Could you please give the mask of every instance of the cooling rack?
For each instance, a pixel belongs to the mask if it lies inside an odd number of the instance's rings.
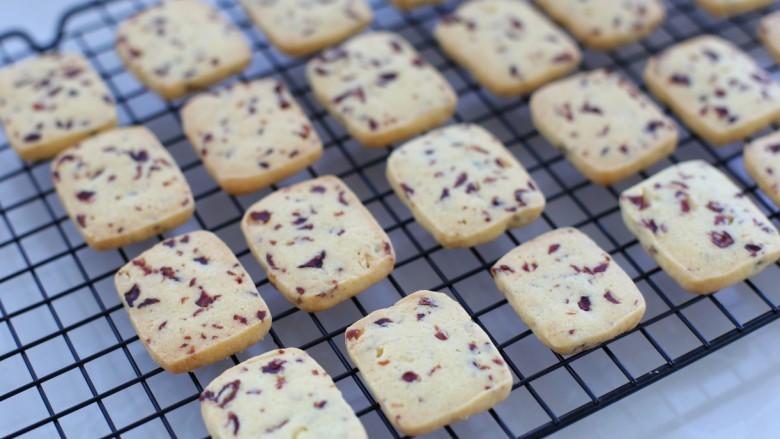
[[[643,388],[780,317],[779,265],[775,264],[749,280],[709,296],[695,296],[681,290],[643,251],[622,223],[616,199],[622,190],[672,163],[697,158],[711,162],[731,176],[777,225],[778,211],[743,171],[740,143],[715,149],[682,128],[679,149],[667,160],[622,183],[602,188],[588,182],[533,129],[526,99],[498,99],[480,88],[471,77],[442,54],[431,35],[436,21],[461,3],[457,1],[403,15],[384,1],[371,1],[375,14],[374,28],[395,30],[411,41],[426,59],[442,71],[458,92],[459,102],[454,121],[480,123],[501,139],[524,164],[549,199],[544,215],[532,225],[506,233],[494,242],[471,249],[443,250],[414,221],[386,183],[383,168],[390,149],[369,150],[355,143],[315,100],[304,76],[305,60],[281,55],[256,31],[234,0],[216,0],[212,2],[243,31],[255,50],[252,64],[237,80],[272,76],[284,81],[312,119],[326,146],[322,159],[306,171],[280,183],[279,187],[316,176],[333,173],[346,181],[388,232],[399,255],[394,274],[360,295],[328,311],[309,315],[292,307],[271,286],[240,235],[239,222],[244,209],[276,187],[242,197],[228,197],[209,176],[182,133],[178,112],[183,102],[167,103],[142,87],[123,67],[112,47],[116,24],[147,6],[152,0],[101,0],[71,9],[61,17],[54,42],[43,46],[21,31],[0,34],[0,66],[52,48],[82,52],[89,58],[116,97],[121,125],[142,124],[150,128],[173,154],[191,184],[198,205],[194,219],[167,236],[201,228],[211,230],[227,242],[256,281],[274,316],[272,332],[261,342],[232,357],[189,374],[170,375],[150,360],[129,322],[113,286],[113,273],[124,263],[164,237],[98,254],[85,246],[52,189],[48,163],[22,163],[0,135],[0,376],[0,437],[203,437],[208,435],[200,419],[199,392],[213,378],[232,365],[273,348],[294,346],[307,350],[329,372],[373,438],[400,437],[382,413],[346,354],[342,335],[347,326],[376,308],[387,306],[419,288],[443,291],[454,297],[491,336],[516,378],[509,398],[490,411],[435,432],[429,437],[540,437],[557,430]],[[488,269],[505,252],[540,233],[562,226],[576,226],[595,239],[632,277],[646,297],[647,313],[638,328],[600,347],[572,356],[556,355],[539,343],[495,288]],[[712,19],[688,0],[667,0],[668,18],[658,31],[643,41],[609,53],[586,51],[581,70],[609,66],[641,84],[641,72],[648,57],[681,40],[703,33],[717,33],[741,47],[778,78],[778,70],[754,36],[759,18],[771,8],[726,20]]]

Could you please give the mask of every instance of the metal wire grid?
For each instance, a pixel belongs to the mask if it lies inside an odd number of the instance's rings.
[[[313,97],[302,72],[306,60],[286,58],[270,47],[233,1],[217,0],[217,6],[245,31],[255,50],[253,63],[240,79],[274,76],[285,81],[313,121],[325,144],[324,157],[306,172],[281,185],[328,173],[339,175],[354,189],[392,238],[400,259],[392,276],[361,295],[329,311],[310,315],[294,309],[274,291],[244,244],[238,226],[243,210],[270,190],[243,197],[228,197],[211,180],[182,134],[177,114],[182,102],[166,103],[147,91],[125,71],[113,52],[113,29],[118,22],[147,6],[148,0],[107,0],[94,2],[62,21],[56,48],[81,51],[91,60],[116,97],[122,124],[147,124],[171,151],[193,187],[198,206],[194,220],[167,236],[198,228],[212,230],[231,246],[257,283],[275,318],[270,336],[257,345],[222,362],[179,377],[165,373],[149,359],[127,319],[112,285],[114,270],[158,240],[97,254],[85,245],[64,212],[51,186],[48,163],[30,164],[19,161],[4,139],[0,138],[0,370],[0,436],[204,436],[197,398],[204,385],[232,364],[276,347],[296,346],[307,350],[328,370],[373,437],[398,437],[345,354],[343,332],[351,322],[416,290],[424,288],[449,292],[489,334],[516,377],[511,397],[493,410],[430,435],[438,437],[536,437],[546,435],[638,390],[777,318],[780,295],[772,285],[780,276],[777,264],[750,280],[710,296],[693,296],[680,290],[644,253],[622,224],[616,201],[621,190],[673,162],[699,157],[713,163],[733,177],[777,224],[778,212],[742,171],[740,144],[716,150],[684,131],[676,154],[647,173],[606,189],[586,182],[560,154],[539,137],[529,120],[527,99],[500,100],[481,89],[468,74],[443,57],[431,35],[432,26],[458,2],[402,15],[383,1],[373,1],[376,28],[396,30],[412,42],[454,84],[460,99],[455,121],[479,122],[503,140],[528,168],[548,198],[548,209],[534,225],[507,233],[494,243],[467,250],[443,250],[418,226],[384,181],[384,163],[389,151],[362,149],[326,114]],[[649,303],[646,315],[638,329],[592,351],[565,357],[552,353],[537,341],[493,286],[488,269],[497,258],[516,245],[547,230],[569,225],[581,228],[609,251],[640,287]],[[582,70],[605,66],[621,71],[641,85],[641,71],[647,56],[688,37],[709,31],[727,37],[768,67],[772,64],[754,37],[759,13],[724,21],[711,19],[687,0],[667,1],[669,17],[660,30],[644,41],[607,54],[587,52]],[[21,34],[0,35],[0,62],[4,65],[43,49]]]

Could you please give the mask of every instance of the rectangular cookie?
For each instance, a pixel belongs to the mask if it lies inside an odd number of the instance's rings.
[[[391,307],[375,311],[352,325],[346,331],[346,345],[348,353],[387,417],[397,429],[408,435],[424,434],[490,409],[509,395],[513,380],[509,369],[488,336],[469,316],[459,304],[444,294],[428,291],[418,291],[398,301]]]
[[[252,53],[246,41],[239,31],[214,8],[198,0],[168,0],[162,3],[154,5],[122,23],[116,31],[116,51],[126,67],[147,87],[164,98],[171,100],[214,84],[243,70],[250,62]]]
[[[259,294],[254,283],[230,249],[214,233],[198,231],[168,239],[154,246],[126,264],[115,274],[115,287],[141,342],[155,361],[163,368],[172,373],[182,373],[213,363],[242,350],[255,343],[267,334],[271,326],[271,316],[267,306]]]
[[[533,121],[540,133],[554,146],[561,149],[568,160],[588,179],[599,184],[611,184],[632,175],[653,164],[672,153],[677,145],[678,135],[676,124],[631,83],[619,74],[601,69],[576,75],[545,86],[532,96],[530,106]]]
[[[645,310],[644,298],[632,280],[611,257],[586,235],[574,228],[561,228],[544,234],[517,247],[501,258],[491,269],[497,286],[505,295],[509,303],[542,343],[557,353],[564,355],[573,354],[592,348],[634,328],[640,322]]]
[[[60,153],[52,162],[52,180],[61,202],[79,232],[89,246],[96,250],[105,250],[144,240],[185,223],[193,214],[195,205],[189,185],[170,153],[161,145],[153,133],[143,126],[118,128],[106,131]]]
[[[710,14],[721,17],[726,17],[743,13],[757,9],[768,5],[774,2],[776,0],[695,0],[699,7],[705,10]]]
[[[231,194],[244,194],[256,191],[297,173],[316,161],[322,153],[322,142],[309,120],[282,82],[270,79],[262,79],[244,83],[238,83],[224,89],[194,97],[182,108],[181,115],[184,132],[211,175],[225,191]]]
[[[274,1],[260,0],[240,0],[241,4],[257,27],[265,34],[273,45],[288,55],[301,56],[313,53],[337,43],[367,27],[373,19],[372,9],[365,0],[333,0],[329,1],[297,0]]]
[[[759,187],[772,201],[776,205],[780,205],[780,130],[765,136],[764,136],[753,141],[744,148],[743,157],[744,167],[751,176],[757,183]]]
[[[452,88],[436,69],[427,63],[411,45],[399,35],[388,32],[375,32],[354,37],[339,47],[331,49],[310,60],[307,65],[307,76],[316,97],[332,116],[345,126],[347,130],[358,142],[368,147],[380,147],[406,139],[441,124],[451,117],[455,110],[457,98]]]
[[[737,283],[757,273],[780,257],[780,238],[777,231],[763,214],[737,186],[718,170],[705,162],[694,160],[669,167],[644,181],[626,190],[621,194],[619,203],[625,224],[662,269],[684,289],[697,294],[708,294]]]
[[[295,306],[305,311],[312,312],[325,310],[361,292],[387,276],[392,270],[395,263],[395,253],[390,240],[381,227],[352,191],[338,177],[326,176],[281,189],[265,197],[248,208],[241,223],[241,228],[253,254],[267,274],[270,282]]]
[[[622,0],[618,2],[614,0],[536,0],[536,3],[554,19],[565,27],[580,41],[588,47],[599,50],[611,50],[615,48],[638,40],[653,32],[658,25],[664,20],[666,14],[664,5],[658,0]]]
[[[464,3],[452,14],[444,17],[436,26],[435,35],[444,52],[472,74],[479,83],[496,95],[508,97],[526,94],[547,82],[562,76],[575,69],[581,61],[581,54],[577,46],[569,36],[525,1],[513,0],[475,0]]]
[[[286,348],[268,352],[245,361],[225,371],[208,385],[200,395],[202,417],[210,434],[214,438],[326,438],[364,439],[368,437],[363,426],[330,377],[322,367],[305,352],[294,348]]]
[[[433,236],[444,247],[470,247],[493,240],[510,228],[520,227],[534,221],[544,211],[545,197],[520,163],[499,140],[478,125],[460,124],[438,129],[405,144],[390,155],[387,164],[387,177],[398,198],[411,209],[417,222]]]
[[[712,144],[719,145],[739,140],[764,128],[780,118],[780,86],[747,55],[731,43],[718,37],[705,35],[677,44],[649,60],[644,73],[645,81],[648,87],[656,97],[670,106],[691,130]]]
[[[40,160],[49,158],[71,145],[99,131],[114,127],[117,122],[117,114],[113,98],[100,76],[80,53],[51,53],[16,63],[0,71],[0,118],[8,141],[20,157],[26,160]]]
[[[780,62],[780,10],[762,17],[758,27],[757,35],[765,47],[774,58],[776,62]]]

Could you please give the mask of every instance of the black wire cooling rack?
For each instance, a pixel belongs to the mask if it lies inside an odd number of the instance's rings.
[[[373,27],[397,31],[412,42],[432,64],[439,68],[458,91],[459,105],[454,120],[480,123],[504,141],[526,166],[547,196],[548,206],[542,218],[530,226],[507,233],[493,243],[471,249],[443,250],[417,225],[386,183],[383,167],[390,150],[361,148],[320,108],[305,80],[305,59],[283,57],[256,31],[234,0],[216,0],[218,8],[243,30],[254,48],[253,62],[238,80],[270,76],[284,80],[312,119],[326,146],[324,156],[315,165],[282,185],[324,174],[337,174],[351,186],[391,236],[399,257],[392,276],[357,297],[327,311],[309,315],[290,306],[269,283],[248,250],[238,227],[243,210],[271,189],[243,197],[228,197],[210,178],[183,135],[178,115],[182,102],[166,103],[144,88],[123,68],[112,47],[115,25],[148,5],[148,0],[107,0],[92,2],[66,12],[59,23],[55,41],[42,47],[22,31],[0,35],[0,66],[51,48],[84,52],[107,83],[117,100],[121,125],[144,124],[154,131],[175,157],[193,188],[198,207],[194,219],[171,234],[202,228],[214,231],[231,246],[257,283],[275,318],[270,335],[248,350],[219,363],[184,375],[169,375],[151,361],[134,332],[113,287],[113,273],[156,240],[98,254],[85,245],[59,203],[50,180],[48,163],[23,163],[0,136],[0,436],[144,437],[206,437],[197,395],[208,382],[233,364],[276,347],[294,346],[306,349],[332,376],[373,437],[398,437],[345,353],[344,328],[372,310],[392,304],[402,296],[420,289],[442,290],[454,296],[493,339],[516,377],[511,396],[491,411],[433,433],[433,437],[537,437],[551,433],[638,390],[780,317],[777,263],[751,279],[710,296],[695,296],[683,291],[660,270],[623,226],[617,204],[619,192],[671,163],[699,157],[729,173],[777,224],[778,212],[743,171],[740,144],[715,149],[683,129],[679,148],[668,160],[615,186],[601,187],[590,184],[533,129],[526,99],[498,99],[481,89],[470,76],[440,53],[431,32],[439,18],[456,7],[459,1],[402,14],[384,1],[372,1],[376,17]],[[637,329],[591,351],[564,357],[553,353],[539,343],[495,288],[488,269],[496,259],[515,246],[543,232],[561,226],[577,226],[609,251],[640,287],[648,303],[647,313]],[[586,51],[582,71],[604,66],[623,72],[639,84],[647,57],[674,43],[702,33],[718,33],[744,49],[778,77],[777,69],[755,38],[757,22],[767,10],[718,21],[701,12],[690,0],[667,0],[668,17],[662,27],[644,41],[607,53]]]

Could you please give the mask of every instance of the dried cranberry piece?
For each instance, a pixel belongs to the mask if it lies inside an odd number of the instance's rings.
[[[273,255],[269,253],[266,256],[266,261],[269,267],[275,270],[278,269],[273,258]]]
[[[710,233],[711,242],[720,248],[726,248],[734,244],[734,240],[728,232],[724,231],[720,232],[714,231]]]
[[[340,104],[345,100],[352,97],[358,99],[361,103],[365,103],[365,95],[361,86],[356,88],[352,89],[345,92],[337,96],[331,101],[335,104]]]
[[[780,143],[776,144],[773,144],[766,147],[767,151],[769,151],[775,154],[780,153]]]
[[[209,295],[206,291],[201,288],[201,293],[199,297],[195,302],[199,307],[203,308],[207,307],[213,303],[220,295],[213,296]]]
[[[235,380],[228,383],[220,390],[216,396],[213,401],[218,404],[220,408],[223,408],[229,403],[237,396],[240,386],[240,380]]]
[[[448,335],[441,331],[438,327],[439,326],[435,326],[436,331],[435,336],[438,339],[442,341],[444,341],[448,340]]]
[[[137,300],[140,294],[140,289],[138,285],[139,284],[134,284],[129,291],[127,291],[124,295],[126,302],[131,309],[134,305],[135,300]]]
[[[298,266],[297,268],[322,268],[323,262],[326,256],[326,252],[324,249],[320,254],[312,258],[308,261],[303,264]]]
[[[690,207],[689,203],[687,199],[681,199],[680,202],[681,211],[684,213],[686,213],[690,211]]]
[[[257,318],[263,322],[267,315],[267,312],[263,310],[256,312],[256,314]]]
[[[584,311],[590,311],[591,309],[591,304],[590,300],[588,296],[581,296],[581,297],[578,302],[578,307]]]
[[[553,58],[552,61],[554,63],[562,63],[571,61],[575,58],[574,57],[571,53],[567,52],[560,54]]]
[[[650,207],[649,203],[643,195],[638,195],[636,196],[626,196],[627,199],[632,203],[637,206],[640,211]]]
[[[160,300],[155,298],[146,298],[142,303],[138,304],[137,308],[140,309],[160,302]]]
[[[604,296],[603,297],[608,301],[614,304],[620,304],[621,302],[614,297],[611,292],[607,290],[604,294]]]
[[[320,409],[321,409],[325,406],[327,402],[326,400],[321,400],[323,401],[314,402],[313,405],[315,408]]]
[[[30,133],[23,138],[23,141],[28,143],[35,142],[41,139],[41,135],[38,133]]]
[[[88,191],[84,190],[86,191],[79,191],[76,195],[76,196],[78,200],[83,202],[88,203],[92,201],[92,197],[95,195],[95,191]]]
[[[281,360],[277,358],[272,360],[266,365],[262,367],[262,372],[270,374],[277,374],[284,369],[285,360]]]
[[[199,263],[202,265],[208,265],[209,260],[208,258],[204,256],[200,256],[200,257],[195,258],[192,260]]]
[[[690,86],[690,79],[687,75],[679,74],[674,74],[669,78],[669,82],[675,84],[679,85]]]
[[[717,213],[722,213],[724,210],[726,208],[719,203],[714,201],[711,201],[707,203],[706,207],[710,210]]]
[[[440,201],[446,199],[444,198],[448,198],[450,195],[449,189],[447,188],[443,188],[442,192],[439,199]]]
[[[398,74],[393,72],[389,72],[391,73],[386,73],[380,74],[376,83],[379,86],[384,86],[389,83],[395,80],[398,76]]]
[[[234,314],[233,316],[233,320],[236,321],[240,322],[241,324],[246,325],[248,324],[248,322],[247,318],[237,314]]]
[[[148,152],[145,150],[140,150],[136,152],[134,151],[130,151],[129,154],[132,159],[137,162],[144,162],[148,161],[149,157]]]
[[[427,297],[423,297],[418,301],[418,305],[432,307],[438,307],[432,300],[431,298]]]
[[[255,212],[251,212],[250,214],[250,218],[254,221],[258,222],[262,222],[263,224],[267,224],[269,221],[271,217],[271,213],[268,211],[264,210],[264,211]]]
[[[411,371],[407,371],[402,375],[402,379],[407,382],[410,382],[419,381],[419,376],[415,373]]]
[[[359,338],[362,334],[362,330],[358,329],[353,329],[348,331],[347,331],[345,335],[348,340],[358,340]]]
[[[323,186],[319,185],[316,185],[311,188],[311,192],[316,193],[324,193],[326,190],[327,189]],[[269,216],[270,218],[270,213]]]
[[[166,266],[160,268],[160,272],[163,277],[169,279],[177,281],[181,280],[175,275],[175,270],[171,267]]]
[[[551,244],[548,248],[548,254],[551,254],[555,252],[560,248],[560,244]]]
[[[229,411],[228,416],[228,420],[227,424],[230,425],[232,422],[233,426],[233,435],[236,436],[240,428],[240,423],[239,419],[235,413]]]
[[[645,128],[645,131],[649,133],[655,133],[657,129],[658,129],[664,126],[664,122],[660,120],[652,120],[647,123],[647,124]]]
[[[412,195],[415,193],[414,189],[404,183],[401,183],[400,186],[404,193],[408,195],[406,196]]]
[[[753,244],[750,243],[745,245],[745,249],[749,252],[752,257],[756,257],[758,253],[762,250],[762,246],[761,245]]]
[[[641,221],[642,226],[648,229],[654,234],[656,234],[658,230],[658,227],[653,219],[648,219],[650,220],[642,220],[642,223]]]
[[[462,185],[466,182],[467,178],[467,174],[465,172],[461,172],[457,177],[453,187],[456,188]]]
[[[519,189],[514,192],[515,200],[518,202],[520,206],[524,206],[526,205],[526,201],[524,199],[524,194],[528,192],[527,190],[523,189]]]
[[[391,319],[387,318],[381,318],[373,322],[377,325],[382,327],[386,327],[388,324],[393,322]]]
[[[603,112],[600,107],[594,106],[587,102],[586,102],[581,106],[580,111],[585,113],[589,113],[601,115],[603,114]]]

